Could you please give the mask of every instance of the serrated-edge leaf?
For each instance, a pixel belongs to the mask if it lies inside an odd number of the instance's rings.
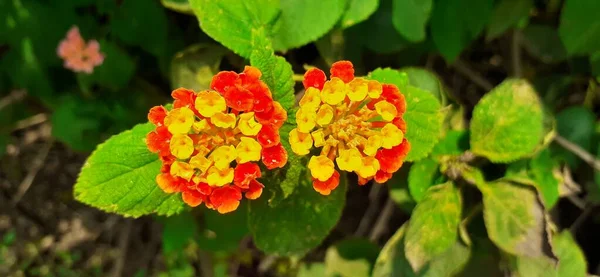
[[[429,158],[425,158],[416,162],[411,165],[408,177],[408,186],[410,193],[414,200],[418,203],[422,200],[429,187],[433,186],[438,175],[439,171],[439,166],[438,162],[434,160]]]
[[[566,230],[561,233],[554,236],[553,239],[553,245],[559,259],[557,271],[559,277],[585,277],[587,272],[587,264],[586,257],[569,231]]]
[[[376,11],[379,5],[379,0],[349,0],[348,8],[347,9],[342,16],[342,19],[340,20],[342,28],[347,28],[366,20]]]
[[[434,257],[443,253],[453,245],[457,241],[458,235],[458,226],[460,223],[462,208],[462,201],[460,193],[453,183],[449,181],[443,184],[430,187],[422,201],[418,203],[411,217],[411,222],[408,228],[404,245],[406,257],[414,270],[418,271]]]
[[[295,83],[293,79],[293,72],[291,64],[286,61],[283,57],[275,55],[270,47],[255,49],[250,58],[251,64],[259,69],[262,73],[261,79],[269,86],[272,92],[274,100],[279,102],[286,111],[289,111],[295,104],[295,100],[294,87]]]
[[[525,79],[508,79],[486,94],[474,108],[470,129],[470,144],[474,154],[485,157],[495,163],[508,163],[532,154],[542,139],[543,125],[543,116],[541,103],[533,88]]]
[[[99,145],[86,162],[83,167],[74,188],[75,198],[79,201],[107,212],[113,212],[128,217],[137,217],[148,214],[155,213],[168,216],[183,211],[184,205],[179,194],[167,194],[162,191],[155,182],[156,175],[160,172],[161,162],[156,154],[149,152],[145,143],[145,136],[155,127],[150,123],[137,125],[133,128],[112,137],[105,142]],[[134,158],[141,159],[141,164],[134,166],[130,165]]]

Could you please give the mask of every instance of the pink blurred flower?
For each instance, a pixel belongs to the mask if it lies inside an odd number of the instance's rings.
[[[93,72],[94,67],[101,65],[104,59],[104,55],[100,51],[100,44],[95,40],[90,40],[86,45],[86,43],[81,36],[77,26],[73,26],[68,32],[66,38],[61,41],[58,47],[57,52],[58,56],[64,60],[64,67],[72,70],[75,72],[84,72],[90,74]]]

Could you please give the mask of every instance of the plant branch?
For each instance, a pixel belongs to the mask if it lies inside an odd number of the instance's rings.
[[[518,78],[522,77],[521,55],[520,38],[521,40],[520,31],[515,29],[512,34],[512,39],[511,50],[512,54],[511,54],[513,70],[513,75]]]
[[[600,171],[600,161],[598,160],[591,154],[584,149],[559,135],[554,136],[554,141],[556,142],[564,148],[570,151],[577,156],[594,168],[596,171]]]
[[[119,254],[112,270],[112,276],[117,277],[121,277],[122,273],[125,263],[129,242],[130,232],[131,234],[132,220],[130,219],[126,220],[125,224],[120,234],[119,241]]]
[[[463,75],[471,80],[471,81],[485,90],[488,91],[493,89],[493,84],[491,83],[476,72],[469,67],[466,63],[459,59],[457,59],[452,65],[457,71]]]
[[[30,117],[16,122],[15,127],[13,131],[25,129],[30,127],[36,125],[46,122],[48,119],[48,117],[45,113],[41,113]]]
[[[25,90],[13,90],[10,94],[1,99],[0,100],[0,110],[4,109],[4,108],[13,103],[21,100],[25,97],[26,93]]]
[[[355,236],[361,237],[366,236],[368,231],[370,219],[375,216],[375,214],[379,205],[379,195],[382,185],[374,182],[371,186],[372,186],[369,192],[368,199],[369,197],[369,203],[356,231],[355,232]]]
[[[293,80],[297,82],[302,82],[304,78],[304,75],[298,74],[294,74],[293,76]]]
[[[369,240],[376,243],[385,231],[392,215],[395,207],[395,205],[391,197],[388,197],[383,210],[377,220],[369,236]]]
[[[20,200],[25,194],[31,186],[38,172],[40,171],[44,164],[44,162],[49,153],[49,152],[53,145],[54,141],[53,138],[46,142],[46,143],[42,149],[31,163],[31,165],[28,173],[19,186],[17,192],[11,201],[14,208]]]

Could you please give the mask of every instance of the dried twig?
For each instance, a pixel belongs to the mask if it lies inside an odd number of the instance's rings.
[[[40,114],[35,115],[25,119],[16,122],[14,130],[19,130],[28,128],[32,126],[40,124],[45,122],[48,120],[48,116],[44,113],[40,113]]]
[[[598,160],[591,154],[584,149],[577,145],[571,142],[559,135],[554,136],[554,141],[556,142],[564,148],[570,151],[577,156],[594,168],[595,170],[600,171],[600,161]]]
[[[26,93],[25,90],[13,90],[10,94],[1,99],[0,100],[0,110],[4,109],[4,108],[13,103],[21,100],[25,97]]]
[[[487,91],[491,90],[494,87],[492,83],[482,77],[476,72],[473,70],[465,63],[459,59],[452,64],[452,65],[458,72],[462,74],[466,77],[468,78],[474,83],[482,88]]]
[[[369,203],[356,231],[355,232],[355,236],[361,237],[367,235],[369,227],[370,219],[374,217],[376,212],[379,205],[379,193],[383,185],[377,183],[373,183],[368,195]]]
[[[116,277],[121,277],[122,273],[125,263],[129,242],[129,238],[131,231],[132,224],[132,220],[126,220],[123,228],[121,231],[119,239],[119,250],[120,248],[119,254],[112,269],[111,276]]]
[[[521,40],[520,31],[515,29],[513,32],[512,37],[512,48],[511,50],[512,54],[511,54],[513,70],[513,75],[518,78],[522,77],[521,55],[520,38]]]
[[[32,184],[37,174],[44,164],[44,162],[49,153],[50,150],[55,140],[51,139],[46,142],[46,143],[42,149],[31,163],[29,172],[20,184],[16,194],[15,195],[12,200],[12,206],[14,207],[20,200],[28,190]]]
[[[267,256],[263,259],[262,260],[258,266],[258,273],[262,276],[266,274],[273,266],[276,262],[277,260],[277,256],[272,255],[268,255],[270,256]]]
[[[385,231],[395,208],[395,204],[391,198],[392,197],[388,197],[383,210],[377,220],[370,234],[369,239],[373,242],[377,242],[381,236]]]

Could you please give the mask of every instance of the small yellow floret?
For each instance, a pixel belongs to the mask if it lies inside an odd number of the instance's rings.
[[[340,103],[345,99],[347,92],[347,85],[340,79],[335,77],[325,83],[321,93],[321,97],[322,101],[328,104],[332,105],[336,105]]]
[[[217,148],[210,154],[209,158],[213,160],[216,168],[222,170],[228,168],[231,162],[236,159],[237,155],[235,147],[231,145],[227,145],[229,146],[221,146]]]
[[[256,161],[260,160],[262,147],[257,141],[251,138],[245,137],[241,137],[240,140],[241,140],[236,149],[237,155],[237,164],[244,163],[251,161]]]
[[[377,135],[373,135],[368,138],[364,146],[364,150],[363,151],[366,155],[371,156],[375,156],[378,149],[382,146],[383,142],[383,140],[381,136]]]
[[[346,171],[351,172],[359,170],[362,166],[362,156],[360,152],[356,149],[352,148],[353,149],[340,150],[339,156],[335,159],[337,164],[340,169]]]
[[[305,155],[309,153],[311,148],[313,144],[313,140],[310,134],[299,132],[297,128],[296,128],[291,131],[290,130],[289,136],[290,144],[293,152],[298,155]]]
[[[203,155],[199,154],[194,156],[190,159],[189,163],[193,168],[198,169],[202,172],[206,172],[207,169],[212,165],[212,161],[207,158]]]
[[[356,172],[360,177],[365,178],[370,178],[374,176],[380,168],[380,166],[379,162],[376,158],[372,157],[368,156],[370,157],[363,157],[362,162],[362,166]]]
[[[192,126],[194,122],[194,112],[190,109],[186,107],[182,107],[175,109],[171,110],[165,118],[164,122],[168,129],[170,133],[175,134],[187,134]]]
[[[300,101],[299,103],[300,107],[301,107],[308,110],[316,111],[320,104],[321,104],[321,100],[320,91],[316,88],[312,87],[308,87],[310,88],[307,88],[304,95]]]
[[[186,159],[190,157],[194,150],[193,141],[188,135],[182,134],[175,134],[171,139],[169,146],[172,154],[179,159]]]
[[[215,114],[219,112],[224,112],[227,108],[225,100],[220,94],[215,91],[206,90],[198,93],[197,97],[195,101],[195,107],[202,116],[207,117],[211,117]]]
[[[331,123],[333,119],[334,115],[334,110],[330,105],[324,104],[319,108],[319,109],[316,116],[316,123],[320,126],[325,126]]]
[[[208,169],[207,181],[207,184],[211,186],[219,186],[217,187],[223,186],[229,184],[233,181],[234,175],[234,169],[230,167],[227,167],[221,170],[214,166]]]
[[[180,177],[188,181],[193,177],[194,171],[192,167],[188,164],[184,162],[176,161],[171,165],[170,170],[170,174],[175,177]]]
[[[391,149],[393,147],[398,145],[402,142],[404,138],[404,134],[403,133],[398,127],[391,123],[387,123],[381,130],[382,137],[384,137],[383,141],[382,146],[387,149]]]
[[[375,108],[377,112],[382,118],[385,121],[389,122],[393,120],[397,115],[397,111],[395,106],[392,104],[386,101],[381,101],[375,104]]]
[[[333,161],[326,156],[321,155],[319,156],[312,156],[308,163],[308,167],[311,172],[312,177],[317,179],[320,181],[327,181],[333,174],[335,170]]]
[[[256,121],[254,116],[254,112],[250,112],[246,113],[243,113],[239,115],[240,121],[239,119],[238,127],[242,133],[243,134],[247,136],[254,136],[258,134],[262,127],[262,125]]]
[[[368,81],[365,80],[361,78],[357,78],[353,80],[348,84],[349,89],[348,96],[351,101],[360,102],[358,101],[363,101],[366,97],[368,93],[369,88],[368,85]]]
[[[229,113],[217,112],[211,118],[211,122],[216,126],[222,128],[231,128],[235,127],[236,120],[236,116],[233,114]]]
[[[304,133],[307,133],[311,131],[315,126],[316,120],[316,116],[317,116],[315,112],[307,109],[301,108],[297,111],[296,116],[296,123],[297,121],[298,130]]]
[[[375,99],[379,98],[382,93],[382,86],[379,82],[374,80],[370,80],[368,83],[368,94],[370,98]]]

